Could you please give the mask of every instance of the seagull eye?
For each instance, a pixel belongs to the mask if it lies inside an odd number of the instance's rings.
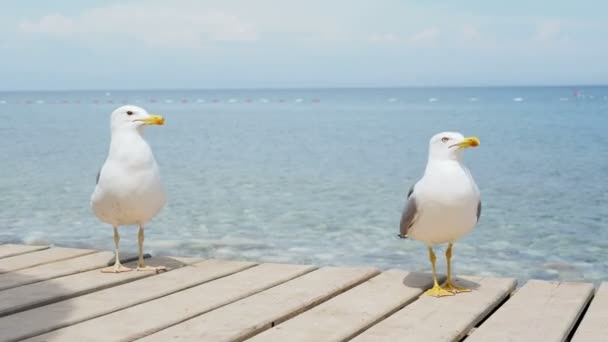
[[[129,115],[133,115],[133,111],[127,111],[126,114]]]
[[[440,140],[445,143],[446,142],[450,139],[448,137],[444,137]]]

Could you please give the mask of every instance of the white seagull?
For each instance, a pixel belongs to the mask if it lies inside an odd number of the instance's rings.
[[[163,187],[161,183],[159,169],[150,147],[143,137],[144,127],[148,125],[164,125],[164,120],[162,116],[149,114],[142,108],[130,105],[126,105],[115,110],[111,115],[111,140],[108,156],[97,176],[97,183],[91,198],[91,206],[95,214],[100,220],[113,226],[114,232],[115,254],[115,265],[102,269],[102,272],[111,273],[125,272],[132,270],[120,264],[119,251],[119,238],[118,225],[139,225],[138,241],[139,247],[138,271],[155,271],[166,270],[164,266],[154,267],[144,266],[143,253],[144,229],[145,224],[161,210],[165,203],[165,196]]]
[[[461,292],[469,292],[469,289],[456,286],[452,281],[451,266],[452,247],[455,241],[470,232],[477,223],[481,212],[480,192],[470,172],[462,160],[464,148],[477,147],[480,143],[477,137],[464,138],[462,134],[453,132],[444,132],[435,135],[430,139],[428,161],[424,175],[409,191],[406,205],[401,218],[399,237],[404,238],[408,237],[425,243],[428,247],[429,257],[432,266],[434,286],[424,294],[438,297],[451,295]],[[447,279],[444,285],[440,286],[437,281],[435,262],[436,258],[433,249],[434,245],[447,243],[448,247],[446,251],[447,265]]]

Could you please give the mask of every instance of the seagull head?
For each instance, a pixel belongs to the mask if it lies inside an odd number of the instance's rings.
[[[144,126],[151,125],[164,125],[164,119],[162,116],[149,114],[146,110],[140,107],[131,105],[126,105],[118,108],[111,113],[111,125],[112,131],[127,129],[132,129],[140,131]]]
[[[479,146],[480,142],[477,137],[464,137],[461,133],[455,132],[444,132],[436,134],[432,137],[429,143],[429,158],[436,160],[446,159],[453,160],[460,160],[462,156],[464,149]]]

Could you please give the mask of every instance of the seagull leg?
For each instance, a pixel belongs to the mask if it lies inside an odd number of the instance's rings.
[[[118,273],[131,271],[131,269],[122,265],[120,261],[119,254],[119,245],[120,237],[118,232],[118,228],[117,226],[113,226],[114,231],[115,253],[115,263],[113,266],[107,267],[102,269],[101,272],[106,273]]]
[[[139,253],[138,266],[136,270],[139,271],[153,271],[157,273],[158,273],[162,271],[167,271],[167,267],[163,266],[152,267],[150,266],[144,266],[143,250],[144,234],[144,227],[140,223],[139,228],[138,237]]]
[[[434,286],[423,294],[436,297],[449,296],[455,295],[453,293],[443,288],[438,284],[436,272],[436,257],[431,246],[428,247],[429,254],[429,258],[431,262],[432,266],[433,278]]]
[[[453,293],[471,292],[471,289],[469,289],[457,286],[452,282],[451,273],[451,265],[452,249],[453,243],[449,243],[448,247],[445,254],[446,255],[447,263],[447,278],[446,282],[443,287],[445,289]]]

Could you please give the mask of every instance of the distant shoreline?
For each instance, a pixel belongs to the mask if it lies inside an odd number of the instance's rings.
[[[396,90],[400,89],[407,90],[440,89],[521,89],[530,88],[528,89],[548,88],[567,88],[571,89],[598,88],[608,87],[608,84],[592,84],[580,85],[575,84],[571,85],[485,85],[423,86],[349,86],[323,87],[242,87],[228,88],[224,87],[210,88],[131,88],[127,89],[113,88],[81,89],[17,89],[13,90],[1,89],[0,93],[29,93],[33,92],[50,93],[75,92],[131,92],[150,91],[154,92],[161,91],[287,91],[302,90],[325,91],[356,90]]]

